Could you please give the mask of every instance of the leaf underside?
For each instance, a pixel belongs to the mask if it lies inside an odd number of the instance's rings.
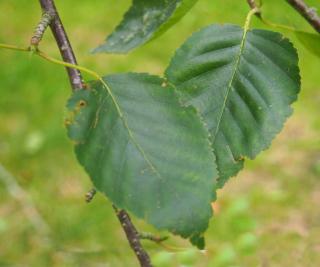
[[[114,93],[110,95],[100,82],[92,82],[89,89],[75,92],[67,104],[70,114],[67,121],[69,137],[77,144],[75,149],[78,160],[88,173],[97,189],[106,194],[117,207],[125,209],[152,224],[159,229],[166,229],[185,238],[198,240],[208,226],[208,222],[212,214],[210,203],[214,193],[215,181],[218,176],[215,163],[215,158],[208,140],[208,132],[199,119],[197,112],[193,107],[182,107],[173,88],[165,84],[163,79],[145,74],[132,74],[107,75],[104,79]]]
[[[107,37],[106,42],[92,51],[95,53],[103,52],[112,53],[121,53],[119,54],[127,53],[133,49],[144,44],[150,40],[158,37],[166,31],[181,19],[194,5],[199,0],[133,0],[132,5],[125,15],[121,23],[119,24],[111,35]]]
[[[175,85],[181,96],[183,103],[196,107],[202,115],[211,135],[211,142],[216,155],[219,174],[219,187],[223,186],[225,182],[242,168],[245,157],[253,158],[260,152],[268,147],[275,136],[281,129],[284,123],[293,111],[290,106],[296,99],[300,89],[300,79],[297,54],[291,43],[280,34],[274,32],[262,30],[245,30],[237,26],[229,25],[212,25],[196,33],[184,43],[182,47],[178,49],[167,70],[166,75],[170,83]]]

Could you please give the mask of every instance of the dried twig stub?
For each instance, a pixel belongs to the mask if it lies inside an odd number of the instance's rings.
[[[92,189],[86,193],[85,198],[87,203],[90,203],[93,199],[97,192],[96,189],[92,188],[94,189]]]
[[[41,19],[37,26],[31,39],[30,44],[33,46],[38,46],[43,37],[44,34],[46,30],[55,16],[53,12],[44,12],[42,15]]]

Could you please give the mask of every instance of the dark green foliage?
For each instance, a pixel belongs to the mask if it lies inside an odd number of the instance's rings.
[[[71,113],[69,120],[69,137],[77,143],[76,152],[79,160],[91,177],[97,189],[105,193],[118,207],[126,209],[160,229],[167,229],[186,238],[199,248],[204,248],[204,239],[202,235],[208,226],[208,222],[212,214],[210,204],[215,198],[215,178],[219,176],[218,187],[222,187],[227,180],[242,168],[245,157],[253,158],[260,152],[268,147],[292,111],[290,105],[296,100],[300,87],[300,80],[297,54],[291,43],[280,34],[262,30],[249,30],[247,24],[245,29],[232,25],[222,26],[214,25],[203,29],[195,34],[178,50],[166,72],[167,80],[145,74],[126,74],[104,77],[105,84],[98,82],[91,83],[90,90],[76,92],[69,102],[68,106]],[[217,160],[217,172],[215,156]]]
[[[124,53],[126,53],[135,48],[147,42],[151,39],[154,39],[162,34],[181,19],[193,6],[198,0],[133,0],[132,5],[125,15],[121,23],[117,27],[111,35],[107,37],[106,42],[94,50],[93,52]]]
[[[1,205],[0,232],[2,240],[13,240],[17,242],[1,242],[0,265],[55,266],[94,266],[106,261],[112,267],[131,266],[135,264],[132,253],[121,230],[113,210],[102,194],[98,194],[89,206],[83,204],[84,191],[92,186],[81,169],[77,167],[70,153],[70,146],[61,128],[62,104],[69,89],[63,68],[45,63],[34,57],[27,59],[18,53],[2,51],[0,56],[3,67],[0,72],[2,88],[0,103],[1,114],[0,141],[0,162],[15,174],[18,182],[35,201],[35,205],[47,221],[53,234],[45,237],[28,220],[19,203],[13,199],[4,185],[0,186]],[[270,150],[254,161],[246,165],[247,173],[229,184],[217,203],[220,210],[212,222],[206,237],[208,253],[202,253],[191,248],[178,253],[166,252],[157,245],[147,241],[143,242],[152,253],[154,265],[167,267],[180,265],[189,266],[258,266],[262,260],[256,255],[264,255],[270,266],[307,266],[312,262],[320,262],[318,247],[320,231],[315,227],[319,220],[317,207],[320,169],[319,152],[320,147],[319,130],[320,123],[317,107],[319,100],[319,61],[299,45],[304,84],[304,92],[295,106],[297,113],[290,121],[287,129]],[[241,11],[246,8],[246,1],[232,1],[232,7],[225,1],[201,1],[191,16],[187,16],[174,32],[162,38],[160,44],[150,45],[125,58],[110,57],[104,58],[105,65],[110,72],[127,71],[131,68],[147,70],[148,66],[154,69],[162,68],[172,50],[175,35],[179,39],[194,28],[211,22],[223,23],[227,21],[240,22],[244,15]],[[82,64],[99,70],[101,62],[86,57],[86,40],[91,37],[93,25],[96,31],[103,32],[105,25],[115,24],[114,18],[120,9],[124,10],[128,1],[82,1],[77,6],[71,1],[64,1],[62,8],[64,21]],[[12,42],[27,41],[24,37],[31,34],[33,25],[36,21],[35,12],[39,7],[37,1],[0,1],[1,10],[5,10],[0,17],[4,30],[5,38],[1,41]],[[309,26],[282,1],[265,1],[266,18],[296,26],[307,31]],[[302,35],[304,45],[311,51],[319,51],[319,35],[310,34],[310,40]],[[169,244],[176,247],[186,247],[185,243],[176,238],[171,238]],[[153,231],[142,222],[133,218],[138,229]],[[308,244],[308,249],[302,254],[291,252],[301,248],[301,244]],[[160,264],[155,260],[159,255],[172,261]],[[308,0],[309,5],[319,8],[320,0]],[[92,20],[102,16],[106,24],[100,25]],[[42,48],[54,52],[44,39]],[[48,249],[48,238],[58,245]],[[182,259],[189,251],[193,260]],[[243,196],[249,204],[241,204]],[[28,27],[25,22],[32,22]],[[306,227],[304,221],[310,222]]]
[[[196,235],[194,236],[190,239],[191,243],[200,249],[204,249],[205,247],[205,240],[203,236],[199,235]]]
[[[99,82],[92,82],[89,90],[82,90],[74,93],[68,103],[70,114],[67,124],[69,136],[76,144],[76,153],[79,161],[90,175],[96,188],[106,194],[115,205],[129,211],[160,229],[167,229],[186,238],[194,238],[202,233],[207,229],[209,220],[212,215],[211,202],[214,192],[217,175],[214,155],[211,150],[207,132],[193,107],[182,107],[173,88],[165,83],[163,79],[145,74],[123,74],[104,77],[104,81],[109,85],[109,93],[104,85]]]
[[[268,147],[275,136],[281,129],[286,119],[292,112],[290,105],[296,100],[300,87],[300,80],[297,53],[290,42],[278,33],[262,30],[244,30],[237,26],[228,25],[226,26],[214,25],[203,29],[192,36],[176,53],[166,73],[169,81],[177,87],[185,104],[194,106],[200,111],[211,135],[211,140],[217,159],[219,174],[219,186],[222,187],[229,177],[234,176],[243,166],[244,157],[254,158],[257,154]]]
[[[300,79],[297,53],[291,43],[279,33],[263,30],[249,30],[250,20],[254,13],[250,11],[244,28],[233,25],[212,25],[197,32],[178,49],[165,73],[165,79],[145,74],[125,74],[108,76],[89,85],[89,89],[74,93],[68,104],[70,116],[67,122],[70,138],[76,142],[76,153],[79,161],[91,177],[96,188],[106,194],[115,205],[129,211],[160,229],[165,229],[190,240],[198,248],[203,249],[205,245],[203,234],[207,228],[212,212],[210,203],[216,199],[215,189],[223,187],[226,181],[241,170],[246,157],[253,159],[263,150],[269,147],[273,139],[280,131],[292,111],[291,105],[297,98],[300,88]],[[136,0],[122,22],[103,46],[95,51],[125,52],[154,38],[181,17],[197,1],[140,1]]]

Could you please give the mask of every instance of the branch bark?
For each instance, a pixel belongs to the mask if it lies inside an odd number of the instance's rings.
[[[316,9],[308,6],[303,0],[286,0],[288,3],[290,5],[304,17],[315,30],[319,33],[320,33],[320,18],[316,11]]]
[[[67,35],[63,25],[56,8],[53,0],[39,0],[41,6],[44,13],[51,14],[53,17],[50,24],[50,27],[54,36],[62,57],[64,61],[72,64],[77,65],[77,61],[75,57],[74,53]],[[83,89],[84,85],[82,77],[80,71],[72,68],[67,68],[68,76],[73,90]]]
[[[77,65],[77,61],[75,56],[71,45],[54,3],[54,0],[39,0],[43,11],[45,13],[53,15],[50,25],[50,27],[54,36],[62,57],[64,61],[72,64]],[[139,234],[132,222],[128,214],[125,210],[119,210],[114,206],[113,206],[117,216],[126,235],[130,245],[140,263],[141,267],[152,267],[151,261],[149,256],[142,246],[140,240]],[[72,68],[67,68],[68,76],[73,89],[74,90],[79,90],[85,88],[80,71]]]
[[[138,232],[132,222],[127,212],[123,210],[118,210],[113,204],[113,207],[122,226],[124,230],[131,247],[134,252],[140,263],[141,267],[152,267],[151,261],[149,256],[143,248],[140,241],[140,237]]]

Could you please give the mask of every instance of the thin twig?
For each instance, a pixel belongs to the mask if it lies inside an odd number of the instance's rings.
[[[148,240],[156,243],[160,243],[169,239],[169,237],[167,236],[155,236],[154,234],[150,233],[140,232],[139,235],[140,240]]]
[[[47,12],[55,14],[54,18],[51,23],[50,26],[57,43],[62,56],[64,61],[73,65],[77,65],[76,57],[75,56],[73,50],[63,26],[53,0],[39,0],[44,13]],[[128,214],[125,210],[119,210],[114,206],[115,211],[123,229],[125,231],[126,235],[131,247],[135,253],[140,263],[141,267],[152,267],[150,258],[147,252],[145,251],[140,242],[139,235]],[[83,89],[85,88],[79,68],[68,68],[67,69],[70,81],[73,89],[76,90]],[[97,74],[89,70],[86,71],[94,75],[98,75]],[[57,63],[57,61],[47,58],[47,59]],[[37,54],[44,57],[39,51]]]
[[[139,239],[144,239],[143,235],[141,236],[136,229],[131,220],[127,212],[123,210],[119,211],[114,207],[117,216],[125,233],[126,233],[127,238],[141,265],[141,267],[152,267],[149,255],[147,253],[142,246]],[[12,45],[4,44],[0,43],[0,48],[8,49],[12,50],[32,53],[50,62],[67,67],[72,68],[85,72],[91,75],[97,79],[103,81],[101,77],[95,72],[91,70],[84,67],[65,62],[51,57],[44,53],[38,49],[33,49],[30,47],[25,48]],[[148,239],[158,243],[158,244],[162,245],[162,242],[167,238],[146,238]],[[95,193],[95,189],[88,192],[86,197],[91,199]]]
[[[92,189],[86,193],[85,198],[86,202],[89,203],[92,201],[97,192],[95,188]]]
[[[315,8],[310,7],[302,0],[286,0],[288,3],[289,4],[305,18],[314,29],[319,33],[320,33],[320,18]]]
[[[35,46],[37,47],[42,39],[45,32],[48,27],[53,19],[54,19],[54,14],[52,14],[48,12],[44,12],[42,15],[41,19],[36,28],[35,29],[34,33],[30,41],[31,46]]]
[[[118,210],[114,205],[113,207],[122,226],[124,230],[131,247],[136,255],[140,263],[141,267],[152,267],[151,261],[149,256],[145,250],[143,248],[140,242],[140,239],[139,234],[132,222],[127,212],[123,210]]]
[[[75,56],[69,40],[56,8],[53,0],[39,0],[41,6],[44,13],[48,13],[54,16],[50,24],[51,29],[56,41],[60,51],[62,57],[64,61],[72,64],[77,65],[76,57]],[[82,78],[80,71],[76,69],[71,68],[67,68],[69,78],[72,88],[75,90],[83,89],[85,87]]]

